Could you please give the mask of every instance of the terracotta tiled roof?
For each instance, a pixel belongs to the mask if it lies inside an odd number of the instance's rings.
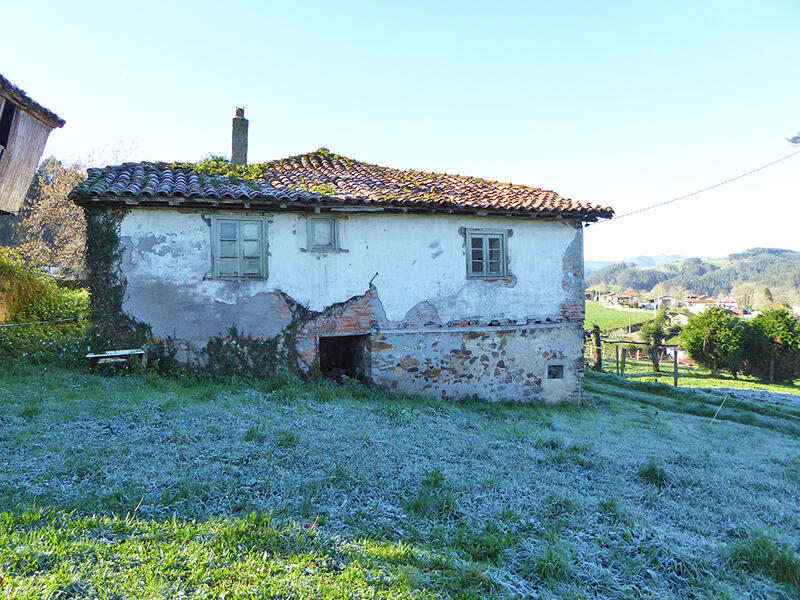
[[[33,100],[22,90],[0,75],[0,96],[6,97],[22,109],[32,114],[37,118],[52,128],[61,127],[66,122],[54,113]]]
[[[130,163],[89,170],[88,179],[73,190],[71,196],[79,205],[93,202],[135,204],[206,205],[247,208],[279,205],[284,208],[314,205],[332,206],[345,205],[470,212],[558,215],[594,220],[600,217],[611,218],[613,209],[578,202],[564,198],[554,192],[526,186],[485,180],[473,177],[388,168],[353,160],[322,150],[262,164],[239,167],[240,177],[217,174],[206,165],[183,165],[164,163]]]

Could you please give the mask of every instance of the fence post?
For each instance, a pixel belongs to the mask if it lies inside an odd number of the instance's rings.
[[[620,374],[619,361],[620,357],[619,356],[619,346],[616,344],[614,344],[615,348],[615,371],[618,376]]]
[[[622,350],[621,359],[621,374],[624,378],[625,372],[627,353],[627,348],[623,346]]]
[[[593,370],[600,372],[602,371],[602,348],[600,336],[600,331],[599,327],[595,325],[592,330],[591,335],[592,345],[594,348],[594,359]]]
[[[678,388],[678,357],[677,355],[678,349],[674,347],[673,352],[674,375],[674,386]]]

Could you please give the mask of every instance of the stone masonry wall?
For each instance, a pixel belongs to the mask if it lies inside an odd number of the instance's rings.
[[[521,329],[486,329],[467,331],[450,330],[438,331],[400,331],[382,332],[371,337],[372,363],[372,379],[376,384],[401,390],[407,393],[450,398],[462,398],[473,394],[494,401],[510,400],[514,401],[579,402],[582,398],[583,365],[581,355],[583,339],[582,327],[575,324],[561,324]],[[563,365],[563,379],[547,379],[547,372],[550,365]]]

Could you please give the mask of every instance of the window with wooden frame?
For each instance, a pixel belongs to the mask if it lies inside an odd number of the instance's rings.
[[[218,278],[247,278],[262,279],[267,277],[267,262],[266,223],[265,219],[257,217],[215,216],[211,218],[213,277]]]
[[[339,249],[338,230],[338,224],[336,219],[332,217],[311,217],[307,219],[308,241],[307,250],[316,252],[335,251]]]
[[[16,106],[10,100],[6,100],[0,103],[0,158],[10,142],[10,134],[16,110]],[[0,98],[0,102],[4,99]]]
[[[508,274],[507,243],[508,235],[507,231],[474,229],[468,229],[466,233],[467,255],[467,278],[487,279],[505,278]]]

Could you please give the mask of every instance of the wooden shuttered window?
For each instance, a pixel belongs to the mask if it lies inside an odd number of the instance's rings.
[[[500,231],[467,230],[467,278],[503,278],[508,276],[507,243],[507,232]]]
[[[213,270],[214,277],[221,278],[267,278],[267,263],[266,224],[264,220],[259,218],[212,217],[212,248]]]

